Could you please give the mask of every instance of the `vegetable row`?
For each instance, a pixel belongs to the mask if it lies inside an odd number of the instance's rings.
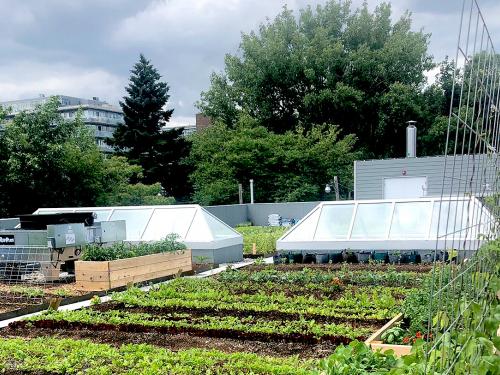
[[[112,299],[128,306],[136,306],[156,308],[176,308],[230,310],[265,312],[279,312],[293,314],[315,315],[334,318],[351,317],[357,317],[369,319],[384,319],[394,316],[401,302],[397,296],[406,294],[408,290],[404,288],[394,287],[346,287],[342,294],[337,298],[319,298],[313,295],[306,296],[302,295],[289,296],[277,289],[275,293],[270,294],[261,292],[251,294],[243,293],[232,293],[231,288],[216,280],[210,279],[196,279],[182,278],[144,292],[137,288],[131,288],[124,292],[113,294]]]
[[[216,374],[253,374],[302,375],[313,374],[314,363],[310,361],[301,361],[295,357],[285,358],[275,358],[243,353],[233,353],[229,354],[214,350],[189,349],[175,352],[145,344],[131,344],[123,345],[117,348],[106,344],[100,344],[85,340],[57,339],[46,337],[41,337],[29,340],[23,339],[10,339],[0,340],[0,372],[18,371],[14,373],[34,372],[39,373],[103,375],[120,374],[152,375],[165,374],[187,375]]]
[[[305,319],[288,321],[276,320],[268,320],[251,317],[219,316],[211,316],[193,317],[186,314],[169,314],[169,316],[156,315],[115,310],[101,312],[90,309],[60,312],[56,311],[50,311],[46,313],[28,318],[28,322],[44,322],[47,327],[46,321],[50,321],[70,323],[78,323],[98,327],[103,325],[120,326],[134,326],[154,328],[171,328],[176,330],[197,331],[221,331],[217,336],[221,336],[225,330],[234,334],[239,332],[278,336],[308,336],[317,339],[339,337],[351,339],[366,337],[372,330],[368,328],[355,328],[346,324],[324,324]]]

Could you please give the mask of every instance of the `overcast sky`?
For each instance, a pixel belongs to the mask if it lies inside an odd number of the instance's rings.
[[[96,96],[116,105],[124,94],[130,70],[141,52],[153,62],[170,86],[170,107],[174,108],[174,123],[194,122],[194,103],[208,86],[210,72],[223,70],[224,53],[237,53],[241,31],[247,32],[258,27],[266,18],[273,18],[286,3],[290,9],[296,10],[309,4],[313,6],[326,2],[317,0],[78,0],[0,0],[0,101],[35,97],[39,94],[61,94],[89,98]],[[407,9],[413,13],[414,29],[432,33],[430,51],[437,61],[448,55],[455,56],[459,17],[462,0],[393,0],[393,18],[397,18]],[[478,0],[493,39],[496,43],[496,50],[500,52],[500,0]],[[371,9],[381,1],[368,0]],[[354,7],[360,5],[363,0],[353,0]]]

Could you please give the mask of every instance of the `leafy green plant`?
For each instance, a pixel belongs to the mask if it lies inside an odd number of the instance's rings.
[[[114,243],[110,245],[105,245],[91,244],[86,246],[83,252],[81,259],[85,261],[110,261],[160,253],[180,251],[186,249],[185,245],[179,241],[179,236],[173,233],[168,235],[161,241],[150,243],[144,243],[134,244],[122,242]]]
[[[194,375],[210,374],[215,375],[231,374],[276,375],[313,375],[315,362],[300,360],[296,357],[280,358],[244,353],[226,353],[216,350],[193,349],[181,350],[174,352],[151,345],[141,344],[128,344],[117,347],[106,344],[100,344],[87,340],[58,339],[49,337],[41,337],[27,340],[19,338],[6,339],[0,340],[0,372],[7,373],[85,374],[90,375],[119,374],[149,375],[157,374]]]
[[[97,305],[101,303],[101,298],[97,295],[95,295],[91,298],[90,303],[92,306],[94,305]]]
[[[14,294],[18,294],[24,297],[31,298],[41,298],[45,296],[45,293],[43,289],[35,287],[30,287],[19,285],[20,286],[15,285],[10,288],[10,292]]]
[[[368,346],[361,342],[357,341],[353,341],[347,346],[338,346],[333,354],[327,358],[320,361],[319,367],[324,375],[355,375],[377,374],[388,373],[388,370],[396,366],[397,360],[392,350],[384,353],[378,352],[373,352]]]
[[[406,331],[402,328],[398,326],[396,326],[387,330],[381,335],[381,339],[384,343],[391,344],[399,344],[403,343],[403,339]]]

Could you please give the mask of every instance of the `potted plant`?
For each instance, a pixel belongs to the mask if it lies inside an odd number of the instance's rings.
[[[409,264],[407,263],[416,264],[417,262],[417,256],[418,254],[414,251],[412,252],[407,252],[401,256],[401,263],[402,263]]]
[[[388,255],[388,253],[386,252],[374,252],[373,255],[373,260],[377,263],[386,263]]]
[[[342,252],[335,252],[337,253],[333,253],[329,254],[329,262],[334,263],[341,263],[343,260]]]
[[[401,259],[401,252],[399,251],[394,251],[388,254],[389,262],[389,263],[393,264],[400,263]]]
[[[371,257],[371,252],[367,251],[362,251],[357,254],[357,258],[359,263],[368,263]]]

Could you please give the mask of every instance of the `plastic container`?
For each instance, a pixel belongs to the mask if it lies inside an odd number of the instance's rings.
[[[386,252],[375,252],[373,255],[373,260],[378,263],[386,263],[388,259],[388,253]]]
[[[329,262],[334,263],[341,263],[344,261],[343,256],[341,252],[337,252],[339,253],[330,253],[329,256]]]

